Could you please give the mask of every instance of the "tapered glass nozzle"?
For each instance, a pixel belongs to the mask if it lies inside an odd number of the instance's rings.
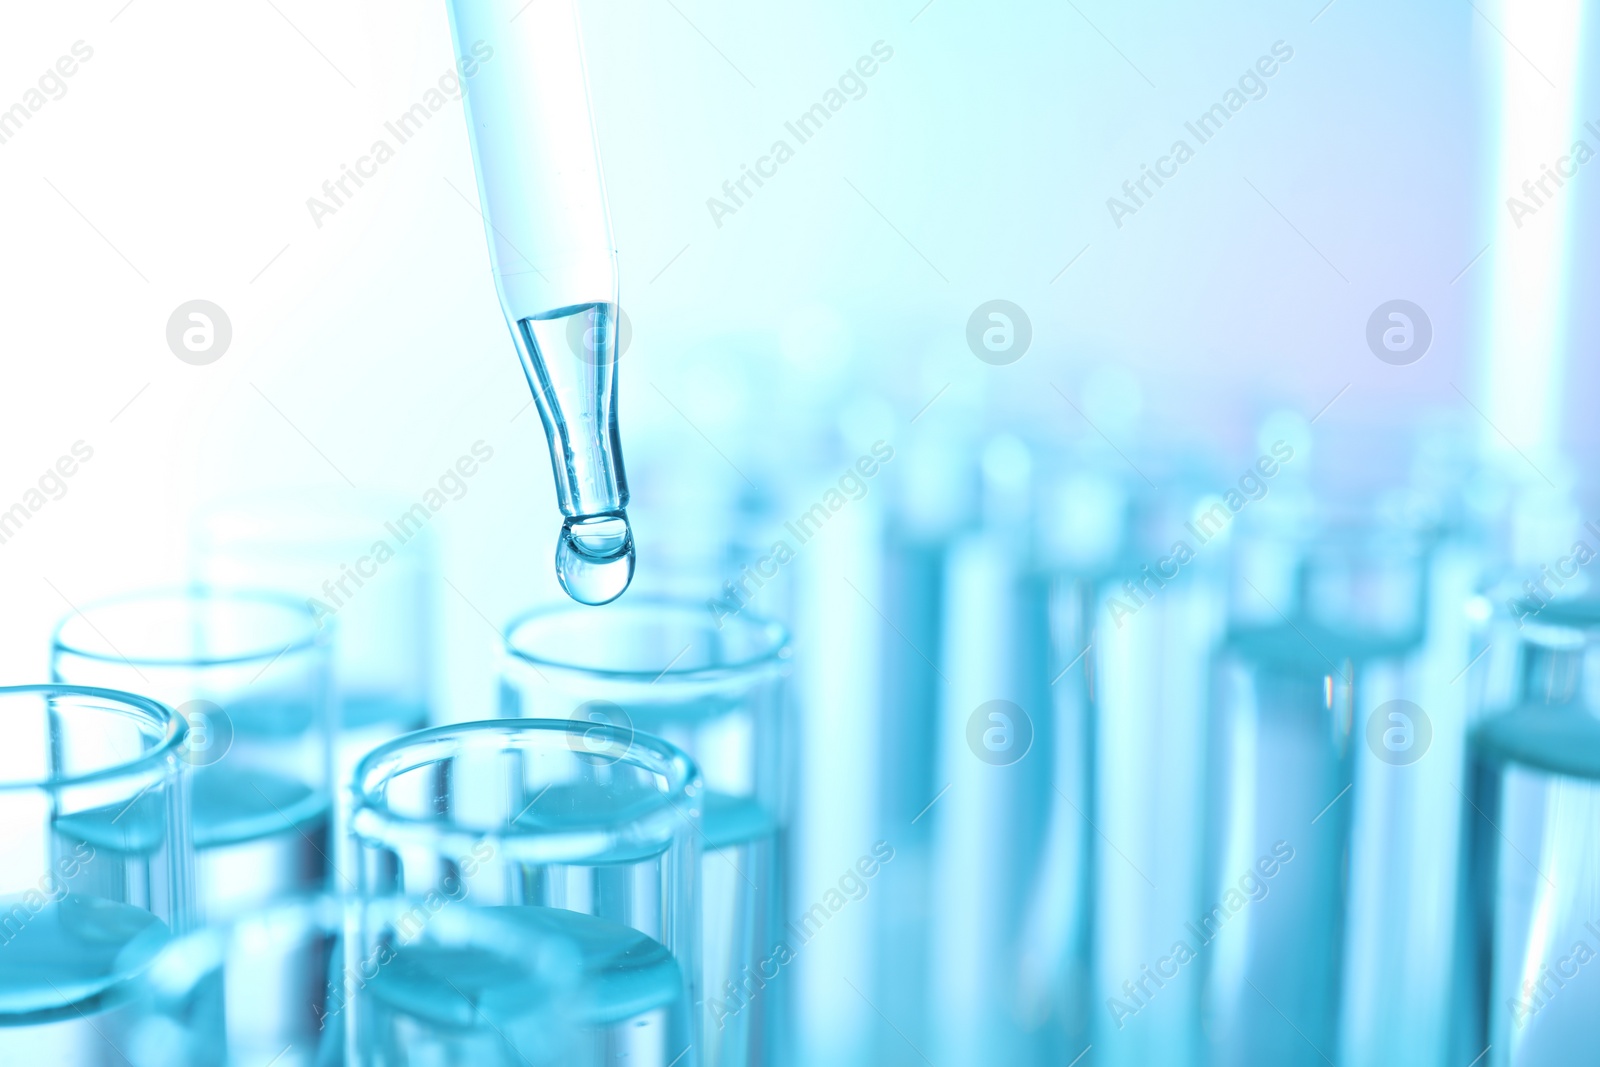
[[[542,420],[549,447],[559,507],[568,519],[621,512],[629,501],[616,410],[616,305],[593,303],[554,310],[547,315],[522,319],[515,332],[519,353]]]

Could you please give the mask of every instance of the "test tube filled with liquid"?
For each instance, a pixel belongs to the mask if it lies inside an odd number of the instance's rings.
[[[564,520],[556,555],[556,571],[564,589],[579,602],[601,605],[626,590],[634,568],[634,545],[625,510],[628,499],[616,414],[616,373],[620,320],[616,258],[590,109],[581,38],[573,0],[448,0],[457,54],[473,58],[463,70],[465,103],[481,204],[498,295],[539,411],[551,453],[556,492]]]

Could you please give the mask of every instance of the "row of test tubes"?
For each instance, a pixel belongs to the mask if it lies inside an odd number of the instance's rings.
[[[803,1063],[1236,1064],[1540,1064],[1583,1059],[1582,1022],[1600,1006],[1600,987],[1582,968],[1600,952],[1595,856],[1600,738],[1593,716],[1600,606],[1582,568],[1597,552],[1564,476],[1559,490],[1488,458],[1455,423],[1423,420],[1401,463],[1286,413],[1269,417],[1233,463],[1162,445],[1124,452],[1020,420],[975,431],[983,416],[935,411],[911,429],[845,409],[832,448],[806,441],[820,462],[784,494],[766,494],[762,457],[745,455],[719,496],[700,485],[693,516],[744,524],[748,536],[711,565],[727,580],[711,604],[775,612],[793,627],[796,652],[798,783],[789,892],[794,917],[823,901],[851,858],[886,843],[893,857],[795,964],[795,1046]],[[895,442],[878,480],[839,477],[879,434]],[[802,518],[835,487],[846,497],[820,532]],[[653,520],[647,502],[637,507],[646,540]]]
[[[224,516],[208,525],[195,588],[77,606],[53,635],[51,682],[0,691],[8,733],[1,798],[0,1063],[741,1064],[1539,1064],[1576,1054],[1600,995],[1585,969],[1600,923],[1593,909],[1600,741],[1592,709],[1600,607],[1565,563],[1537,564],[1571,507],[1524,494],[1509,533],[1493,516],[1433,452],[1406,482],[1339,508],[1317,478],[1317,442],[1302,423],[1268,420],[1247,462],[1181,464],[1005,431],[962,436],[937,417],[891,444],[853,414],[815,466],[786,476],[677,484],[655,471],[634,508],[644,554],[635,589],[613,606],[540,608],[516,614],[499,637],[498,697],[482,710],[430,706],[432,559],[419,548],[345,581],[335,508],[283,528]],[[722,540],[674,536],[688,522]]]
[[[54,632],[50,683],[0,689],[0,713],[12,731],[0,778],[0,839],[7,905],[0,915],[0,1063],[125,1064],[734,1064],[775,1062],[782,992],[727,1003],[726,989],[766,964],[782,910],[783,758],[790,643],[781,625],[752,616],[719,628],[698,604],[636,598],[602,611],[566,604],[526,612],[504,629],[497,700],[479,721],[430,726],[428,606],[434,561],[425,544],[386,562],[385,582],[316,589],[332,561],[350,558],[341,522],[364,534],[368,520],[323,509],[290,523],[278,508],[272,516],[212,515],[200,551],[207,581],[187,589],[78,605]],[[266,576],[279,579],[275,592],[237,586]]]

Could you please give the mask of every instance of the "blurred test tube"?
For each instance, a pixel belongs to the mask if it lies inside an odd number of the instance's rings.
[[[1600,954],[1600,739],[1595,686],[1600,677],[1600,603],[1591,596],[1543,603],[1523,596],[1507,605],[1519,629],[1512,657],[1514,685],[1510,703],[1492,709],[1473,730],[1471,761],[1462,808],[1467,855],[1462,870],[1462,919],[1455,968],[1464,983],[1462,1014],[1467,1021],[1455,1052],[1475,1047],[1488,1064],[1515,1067],[1580,1061],[1592,1055],[1592,1022],[1600,1008],[1600,972],[1592,963]]]
[[[1337,1015],[1344,897],[1343,876],[1350,808],[1340,803],[1351,786],[1349,750],[1354,667],[1324,633],[1286,625],[1249,628],[1230,635],[1218,658],[1212,714],[1207,894],[1171,956],[1181,965],[1205,968],[1204,1010],[1210,1063],[1337,1064]],[[1127,1007],[1140,1011],[1142,998],[1135,994]]]
[[[1460,781],[1466,734],[1470,629],[1464,606],[1478,577],[1479,552],[1456,533],[1399,522],[1380,522],[1325,546],[1306,566],[1304,593],[1313,616],[1346,635],[1354,648],[1357,680],[1353,706],[1351,825],[1340,1024],[1343,1062],[1394,1066],[1448,1064],[1450,978],[1433,962],[1448,955],[1453,929],[1452,883],[1459,852],[1456,782]]]
[[[1095,759],[1099,722],[1095,708],[1098,680],[1094,648],[1097,600],[1127,533],[1127,495],[1122,479],[1095,463],[1071,457],[1071,473],[1045,480],[1041,492],[1036,557],[1046,600],[1044,624],[1049,648],[1043,683],[1047,690],[1045,727],[1036,743],[1047,766],[1048,792],[1044,798],[1045,830],[1039,862],[1029,885],[1018,952],[1020,979],[1018,994],[1024,1016],[1036,1020],[1035,1054],[1050,1059],[1079,1055],[1092,1038],[1091,995],[1099,860],[1093,826],[1098,795]]]
[[[1094,675],[1094,781],[1092,837],[1095,914],[1087,1004],[1095,1054],[1103,1064],[1196,1063],[1201,980],[1171,958],[1173,946],[1197,912],[1202,897],[1205,746],[1210,664],[1224,628],[1227,537],[1215,535],[1203,542],[1188,529],[1197,514],[1215,498],[1216,479],[1191,473],[1166,479],[1174,488],[1140,492],[1132,530],[1094,592],[1090,653]],[[1143,1003],[1130,1015],[1127,984],[1141,991]]]
[[[1025,1013],[1017,965],[1028,901],[1045,838],[1050,789],[1054,729],[1049,687],[1049,583],[1033,566],[1031,518],[1032,453],[1021,439],[1003,434],[986,442],[982,454],[984,525],[956,539],[945,562],[938,713],[940,798],[924,817],[932,820],[929,1030],[931,1043],[953,1062],[1033,1063],[1047,1015]]]
[[[1211,1047],[1216,1063],[1243,1057],[1288,1063],[1433,1064],[1446,1062],[1450,983],[1432,962],[1448,951],[1452,921],[1449,883],[1458,852],[1450,784],[1459,776],[1466,715],[1465,687],[1453,686],[1467,664],[1468,628],[1461,607],[1474,580],[1476,555],[1407,522],[1371,520],[1328,527],[1304,543],[1289,602],[1277,603],[1253,589],[1282,621],[1235,630],[1218,662],[1209,828],[1215,836],[1212,922],[1199,923],[1208,955]]]
[[[138,594],[81,606],[57,627],[51,649],[53,681],[134,692],[162,702],[188,721],[190,740],[182,755],[191,766],[192,832],[199,913],[207,919],[226,917],[273,899],[323,888],[331,879],[349,889],[355,882],[331,842],[329,643],[303,604],[272,593],[194,591]]]
[[[203,514],[195,532],[195,573],[200,584],[219,589],[269,587],[303,601],[320,626],[332,632],[336,729],[334,779],[339,784],[334,841],[346,849],[344,788],[357,761],[379,743],[428,724],[433,680],[433,589],[436,549],[421,504],[347,492],[308,492],[225,504]]]
[[[876,957],[881,963],[875,1002],[909,1034],[926,1034],[928,1024],[925,979],[929,966],[932,885],[929,867],[933,819],[924,816],[946,783],[938,774],[942,733],[934,728],[944,685],[937,664],[943,655],[946,603],[946,571],[952,544],[977,513],[977,473],[965,443],[952,433],[923,433],[899,450],[892,473],[894,505],[884,527],[882,609],[901,635],[887,634],[881,650],[883,666],[879,715],[883,733],[898,740],[882,750],[877,786],[883,826],[895,838],[896,859],[880,876],[879,903],[875,916]],[[880,1063],[916,1063],[916,1055],[894,1032],[885,1030],[876,1040]]]
[[[335,664],[341,728],[347,735],[371,733],[369,746],[428,723],[432,678],[432,587],[436,548],[409,501],[344,493],[333,495],[311,492],[222,506],[205,514],[196,533],[196,574],[201,583],[221,588],[271,587],[299,596],[323,619],[336,619]]]

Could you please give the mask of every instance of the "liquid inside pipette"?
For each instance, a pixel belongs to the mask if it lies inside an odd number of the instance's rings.
[[[521,320],[521,351],[550,445],[558,495],[565,517],[555,556],[556,573],[563,588],[574,600],[591,605],[607,604],[627,589],[635,567],[634,542],[626,515],[627,491],[616,424],[615,398],[618,318],[615,305],[608,302],[568,307]]]

